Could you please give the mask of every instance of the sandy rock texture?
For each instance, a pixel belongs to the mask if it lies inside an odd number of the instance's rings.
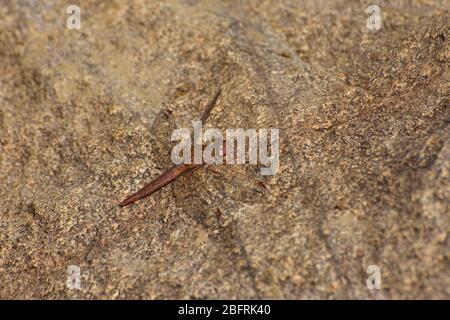
[[[67,4],[62,1],[0,0],[0,299],[44,298],[81,299],[264,298],[289,299],[425,299],[450,298],[449,253],[450,156],[449,63],[449,0],[377,1],[382,11],[382,30],[370,30],[366,27],[368,1],[283,0],[279,1],[257,0],[81,1],[81,30],[67,29]],[[219,85],[223,92],[207,123],[210,128],[278,128],[280,132],[280,171],[274,176],[259,176],[259,165],[221,166],[214,170],[197,170],[131,207],[119,208],[117,203],[170,167],[171,133],[175,128],[191,127],[191,121],[199,118],[213,93]],[[367,266],[380,266],[382,290],[367,289]],[[81,270],[81,290],[68,289],[66,269],[73,264]]]

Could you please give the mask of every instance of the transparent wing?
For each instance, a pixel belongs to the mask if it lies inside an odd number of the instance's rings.
[[[214,200],[220,204],[229,201],[245,203],[258,203],[262,200],[270,195],[270,191],[265,182],[265,177],[260,175],[257,166],[251,165],[227,165],[208,165],[185,176],[182,180],[182,185],[178,186],[177,190],[183,190],[183,193],[187,195],[189,203],[192,203],[197,196],[201,195],[203,200],[199,202],[210,202]]]
[[[215,175],[218,179],[222,179],[227,185],[226,189],[228,190],[227,194],[233,193],[231,195],[234,199],[245,201],[248,196],[254,197],[267,196],[271,193],[266,185],[264,177],[260,175],[257,166],[243,165],[225,165],[214,165],[208,166],[204,169],[209,173],[210,172]]]

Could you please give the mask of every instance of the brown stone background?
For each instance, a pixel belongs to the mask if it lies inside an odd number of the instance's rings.
[[[382,30],[368,31],[366,7],[374,1],[275,0],[207,1],[194,0],[148,1],[64,1],[0,0],[0,298],[80,298],[85,299],[154,298],[405,299],[450,299],[449,257],[450,139],[449,80],[449,1],[416,0],[376,1],[382,11]],[[258,166],[221,167],[219,173],[202,170],[183,178],[133,206],[121,209],[116,204],[170,166],[170,134],[175,127],[191,127],[191,121],[199,118],[214,90],[220,85],[223,91],[207,125],[219,128],[279,128],[281,137],[280,173],[271,177],[258,176]],[[381,267],[382,289],[375,292],[366,289],[367,267],[373,264]],[[66,267],[78,264],[83,275],[81,291],[66,288]],[[81,30],[66,29],[66,9],[69,4],[81,5]],[[251,188],[260,182],[267,186],[266,192]],[[169,118],[162,114],[168,107],[174,112]]]

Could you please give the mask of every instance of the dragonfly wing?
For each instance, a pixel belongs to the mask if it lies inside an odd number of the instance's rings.
[[[246,202],[254,202],[260,197],[267,197],[270,193],[268,188],[259,174],[256,166],[230,165],[215,165],[211,166],[207,166],[206,170],[213,174],[218,179],[223,181],[224,185],[223,190],[234,199]]]

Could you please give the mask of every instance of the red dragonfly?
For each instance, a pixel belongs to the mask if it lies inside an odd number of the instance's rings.
[[[129,205],[152,194],[160,189],[176,180],[182,176],[193,173],[199,169],[210,166],[209,162],[200,164],[182,164],[174,166],[163,173],[141,189],[135,193],[129,196],[119,203],[121,207]],[[209,103],[201,119],[203,124],[205,124],[221,93],[221,89],[219,88],[214,95],[213,99]],[[256,184],[260,191],[267,189],[261,181]],[[224,156],[226,152],[225,142],[220,156]],[[165,116],[170,116],[172,112],[165,112]],[[241,181],[245,181],[247,179],[241,179]]]

